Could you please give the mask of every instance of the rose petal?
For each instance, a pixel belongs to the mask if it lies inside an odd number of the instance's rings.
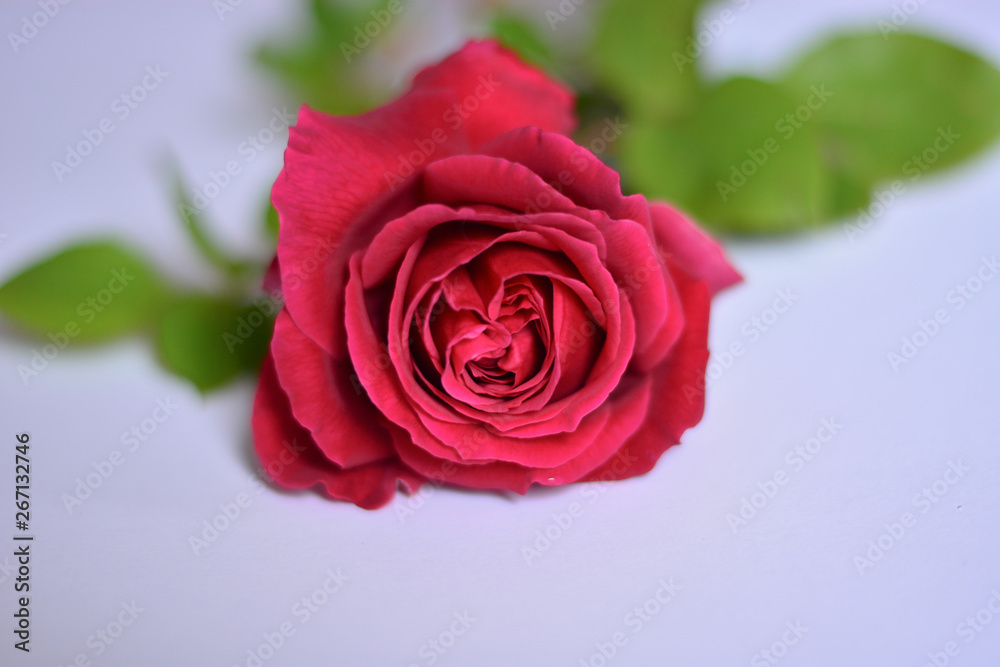
[[[425,479],[394,459],[343,470],[325,459],[316,447],[308,431],[298,424],[292,416],[286,396],[279,385],[272,361],[269,356],[264,362],[255,401],[252,421],[255,447],[264,469],[276,483],[288,488],[304,488],[319,485],[329,498],[351,502],[365,509],[375,509],[389,503],[399,485],[411,493],[419,489]]]
[[[654,230],[662,252],[688,273],[708,283],[712,295],[727,287],[742,282],[742,277],[729,263],[720,245],[706,233],[680,212],[665,204],[654,203],[649,206]]]
[[[653,398],[641,428],[625,443],[616,456],[586,476],[583,481],[622,479],[649,472],[667,448],[679,443],[683,432],[700,422],[704,409],[704,387],[706,367],[709,355],[707,345],[710,296],[707,286],[703,281],[695,280],[678,269],[671,272],[684,304],[686,323],[681,336],[668,358],[652,372],[653,384]]]
[[[350,380],[354,374],[349,363],[334,360],[299,330],[286,311],[282,310],[276,319],[271,348],[274,366],[280,382],[289,400],[294,418],[309,430],[320,449],[329,459],[346,468],[362,465],[393,456],[391,437],[381,425],[381,416],[364,394],[361,385]]]

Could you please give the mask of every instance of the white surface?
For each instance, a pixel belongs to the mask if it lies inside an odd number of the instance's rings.
[[[572,486],[513,498],[439,490],[401,520],[405,499],[374,513],[309,494],[288,495],[254,485],[248,426],[253,387],[248,382],[203,400],[190,387],[159,370],[143,342],[63,353],[26,388],[15,371],[40,343],[0,337],[0,489],[12,488],[14,433],[30,430],[33,486],[32,652],[28,657],[12,649],[12,579],[0,569],[0,664],[68,665],[79,655],[102,665],[247,665],[249,651],[287,622],[296,631],[263,665],[486,665],[601,665],[597,646],[621,631],[627,639],[609,665],[770,665],[756,654],[785,637],[787,622],[808,628],[780,665],[924,665],[951,640],[961,649],[948,663],[965,667],[999,664],[1000,615],[970,638],[958,625],[984,608],[1000,585],[1000,280],[994,279],[960,311],[948,299],[949,291],[975,274],[983,257],[1000,253],[1000,149],[968,165],[915,186],[852,244],[841,225],[795,239],[734,244],[730,253],[748,280],[716,301],[711,338],[716,353],[741,340],[747,351],[711,385],[705,420],[646,477],[602,487]],[[0,280],[70,239],[105,231],[125,236],[150,252],[172,275],[195,281],[205,278],[173,220],[156,160],[172,148],[195,184],[233,158],[243,137],[266,125],[278,97],[249,66],[245,53],[258,37],[292,26],[291,5],[247,2],[219,22],[209,2],[154,4],[71,2],[15,55],[7,42],[0,46],[3,143]],[[891,15],[893,1],[754,1],[713,45],[709,61],[715,72],[768,68],[832,25],[864,24]],[[219,235],[242,252],[261,252],[253,229],[262,194],[280,167],[282,138],[246,169],[210,208]],[[1000,9],[993,1],[928,2],[910,22],[961,41],[1000,64]],[[139,82],[147,65],[160,65],[170,76],[61,184],[49,167],[82,132],[110,114],[110,102]],[[951,318],[910,363],[893,372],[885,358],[941,307]],[[72,515],[60,499],[117,448],[126,460]],[[735,535],[726,517],[779,470],[789,473],[788,483]],[[243,492],[252,502],[208,548],[196,555],[188,540]],[[127,452],[120,435],[152,414],[157,398],[179,407],[136,452]],[[863,575],[854,561],[906,511],[916,523]],[[785,453],[806,442],[829,416],[844,426],[814,459],[796,471]],[[759,340],[750,341],[742,327],[770,306],[780,288],[800,297]],[[529,566],[522,550],[575,502],[583,513]],[[304,622],[293,607],[338,569],[350,579]],[[99,657],[92,636],[134,600],[143,611]],[[923,514],[913,498],[943,476],[952,460],[969,471]],[[476,621],[441,656],[426,646],[466,610]],[[627,614],[648,602],[670,577],[681,589],[647,621]],[[38,5],[23,0],[3,3],[0,20],[5,35]],[[11,492],[3,491],[1,541],[10,544]],[[4,545],[0,565],[14,564]]]

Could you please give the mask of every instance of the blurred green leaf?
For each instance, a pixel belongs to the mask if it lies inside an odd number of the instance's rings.
[[[277,242],[280,223],[278,214],[271,201],[269,193],[263,212],[263,226],[267,237],[275,243]]]
[[[70,247],[22,272],[0,287],[0,311],[15,323],[30,332],[72,342],[98,342],[129,333],[152,322],[162,305],[165,294],[160,278],[144,258],[135,251],[112,241],[91,241]]]
[[[227,337],[227,341],[235,348],[236,353],[240,358],[244,369],[254,372],[258,371],[268,350],[273,333],[274,317],[281,306],[265,296],[263,300],[255,302],[242,307],[238,316],[236,336],[243,343],[238,343]]]
[[[679,114],[691,107],[698,95],[700,87],[695,64],[687,52],[693,42],[694,20],[702,0],[613,0],[606,3],[597,17],[595,43],[591,51],[591,65],[603,86],[620,97],[622,104],[633,118],[665,118]]]
[[[987,146],[1000,134],[1000,72],[991,64],[959,48],[927,37],[903,33],[881,34],[875,33],[839,36],[810,51],[784,78],[784,84],[795,98],[805,96],[811,87],[824,86],[833,94],[815,119],[825,164],[841,182],[848,182],[868,193],[881,181],[907,176],[911,178],[959,162]],[[833,214],[845,213],[843,206],[832,206]]]
[[[373,42],[384,36],[383,32],[389,29],[395,16],[387,8],[389,0],[381,0],[350,4],[342,4],[333,0],[312,0],[309,4],[309,21],[300,34],[283,45],[265,44],[259,48],[256,55],[258,62],[278,76],[301,101],[316,109],[335,114],[355,114],[368,110],[378,102],[363,86],[364,82],[357,74],[358,61]],[[404,6],[398,1],[392,6],[402,11]],[[370,31],[364,30],[370,23],[374,26]]]
[[[793,98],[781,87],[756,79],[739,77],[727,80],[706,91],[695,112],[673,123],[637,122],[633,131],[624,138],[621,157],[635,187],[648,196],[672,201],[716,229],[741,233],[774,233],[791,231],[818,223],[830,196],[815,134],[809,123],[791,123],[788,118],[806,101]]]
[[[161,361],[169,371],[192,382],[200,391],[205,392],[219,387],[231,381],[242,372],[257,370],[267,345],[273,322],[252,307],[243,307],[233,301],[203,294],[191,294],[175,299],[166,310],[160,322],[156,338],[156,346]],[[257,317],[251,318],[250,312],[257,313]]]
[[[508,11],[500,11],[493,19],[490,26],[490,31],[501,44],[517,53],[526,61],[534,64],[554,73],[557,69],[551,50],[532,23],[522,17]]]

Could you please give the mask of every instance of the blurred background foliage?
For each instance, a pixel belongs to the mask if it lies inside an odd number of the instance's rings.
[[[671,202],[717,233],[747,235],[787,234],[861,216],[879,188],[910,181],[960,162],[990,146],[1000,132],[1000,72],[994,65],[955,45],[900,29],[905,21],[881,20],[870,31],[836,35],[816,44],[768,78],[738,76],[717,80],[705,76],[700,57],[753,0],[563,0],[555,7],[516,7],[497,1],[488,2],[477,37],[491,36],[576,90],[580,124],[575,138],[621,172],[624,189]],[[148,333],[164,367],[207,392],[243,374],[256,372],[266,350],[281,297],[261,294],[261,277],[269,260],[234,257],[212,239],[209,222],[191,200],[179,170],[171,165],[168,184],[180,222],[201,257],[217,271],[219,288],[193,291],[170,285],[141,253],[114,240],[87,241],[68,247],[21,272],[0,287],[0,312],[21,329],[45,341],[37,359],[17,369],[26,382],[53,350],[77,343],[97,343],[136,333]],[[284,87],[291,101],[334,114],[358,114],[383,103],[398,92],[365,65],[395,14],[420,10],[413,0],[307,0],[305,19],[291,38],[266,41],[255,50],[255,61]],[[585,1],[588,5],[587,43],[570,50],[556,35]],[[259,227],[273,248],[279,228],[276,213],[263,192]],[[104,316],[96,317],[115,270],[131,283]],[[622,121],[629,129],[611,142],[600,138],[606,126]],[[67,327],[94,312],[93,326]]]
[[[699,0],[592,0],[597,6],[584,55],[568,53],[553,36],[584,0],[564,0],[556,9],[515,10],[497,2],[487,24],[488,33],[532,63],[577,89],[581,125],[576,139],[585,145],[609,116],[622,115],[630,130],[599,156],[621,171],[626,189],[673,202],[716,232],[750,235],[794,232],[839,220],[866,208],[879,185],[952,166],[987,147],[1000,134],[1000,72],[994,65],[954,45],[902,30],[898,21],[882,20],[871,31],[837,35],[817,44],[784,69],[765,79],[738,76],[715,82],[704,76],[699,58],[749,4],[750,0],[709,3]],[[363,58],[369,36],[360,28],[393,10],[408,11],[406,2],[390,0],[345,4],[338,0],[309,0],[311,20],[292,41],[261,46],[256,58],[302,102],[331,114],[355,113],[385,101],[390,91],[373,91],[362,85],[356,61]],[[938,136],[950,132],[959,136],[942,151]]]

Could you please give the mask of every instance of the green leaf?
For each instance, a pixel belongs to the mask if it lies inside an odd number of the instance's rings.
[[[914,180],[924,173],[960,162],[993,142],[1000,133],[1000,71],[990,63],[960,48],[926,37],[903,33],[846,35],[832,39],[808,53],[783,79],[794,97],[803,97],[815,86],[824,86],[832,95],[816,119],[825,165],[840,179],[869,191],[881,181],[908,176]],[[833,207],[834,213],[843,213],[842,207]]]
[[[804,101],[789,96],[781,87],[756,79],[736,77],[707,90],[695,111],[674,123],[640,121],[623,139],[621,158],[635,188],[650,197],[667,199],[695,215],[699,220],[719,230],[742,233],[779,233],[818,224],[830,194],[814,131],[808,122],[792,124],[788,119]]]
[[[604,87],[620,97],[623,104],[633,118],[648,117],[663,118],[680,114],[696,101],[700,88],[695,64],[688,54],[693,36],[694,21],[701,0],[615,0],[607,2],[597,18],[595,44],[591,51],[591,65]]]
[[[372,108],[380,96],[365,87],[365,80],[359,76],[358,61],[372,44],[385,36],[400,12],[405,11],[406,3],[393,4],[400,10],[394,14],[386,8],[390,3],[386,0],[350,4],[327,0],[313,0],[309,3],[310,17],[300,34],[283,45],[264,44],[256,52],[257,61],[280,78],[301,101],[316,109],[335,114],[357,114]],[[370,30],[376,36],[371,36],[364,31],[370,22],[375,27]],[[382,17],[381,24],[376,17]]]
[[[269,195],[265,203],[263,211],[263,227],[268,238],[273,242],[277,242],[280,223],[278,214],[271,201]]]
[[[149,263],[136,251],[111,241],[90,241],[73,246],[27,269],[0,287],[0,311],[13,322],[31,333],[77,342],[97,342],[128,334],[152,322],[162,305],[165,293],[161,280]]]
[[[242,343],[230,341],[240,359],[244,369],[254,372],[259,370],[268,350],[272,338],[274,323],[274,316],[280,306],[272,301],[259,301],[243,306],[237,319],[238,325],[237,337]],[[267,308],[264,304],[274,305],[273,312],[271,308]],[[248,328],[251,334],[245,336]]]
[[[516,52],[526,61],[542,67],[551,72],[555,72],[556,68],[551,50],[542,38],[533,24],[521,17],[513,13],[501,11],[493,19],[490,26],[490,31],[502,45]]]
[[[217,388],[236,378],[241,372],[257,370],[266,348],[274,322],[251,306],[245,307],[234,301],[201,294],[191,294],[175,299],[166,310],[160,322],[156,338],[157,352],[164,366],[173,373],[191,381],[202,393]],[[251,312],[257,313],[257,317],[250,317]]]

